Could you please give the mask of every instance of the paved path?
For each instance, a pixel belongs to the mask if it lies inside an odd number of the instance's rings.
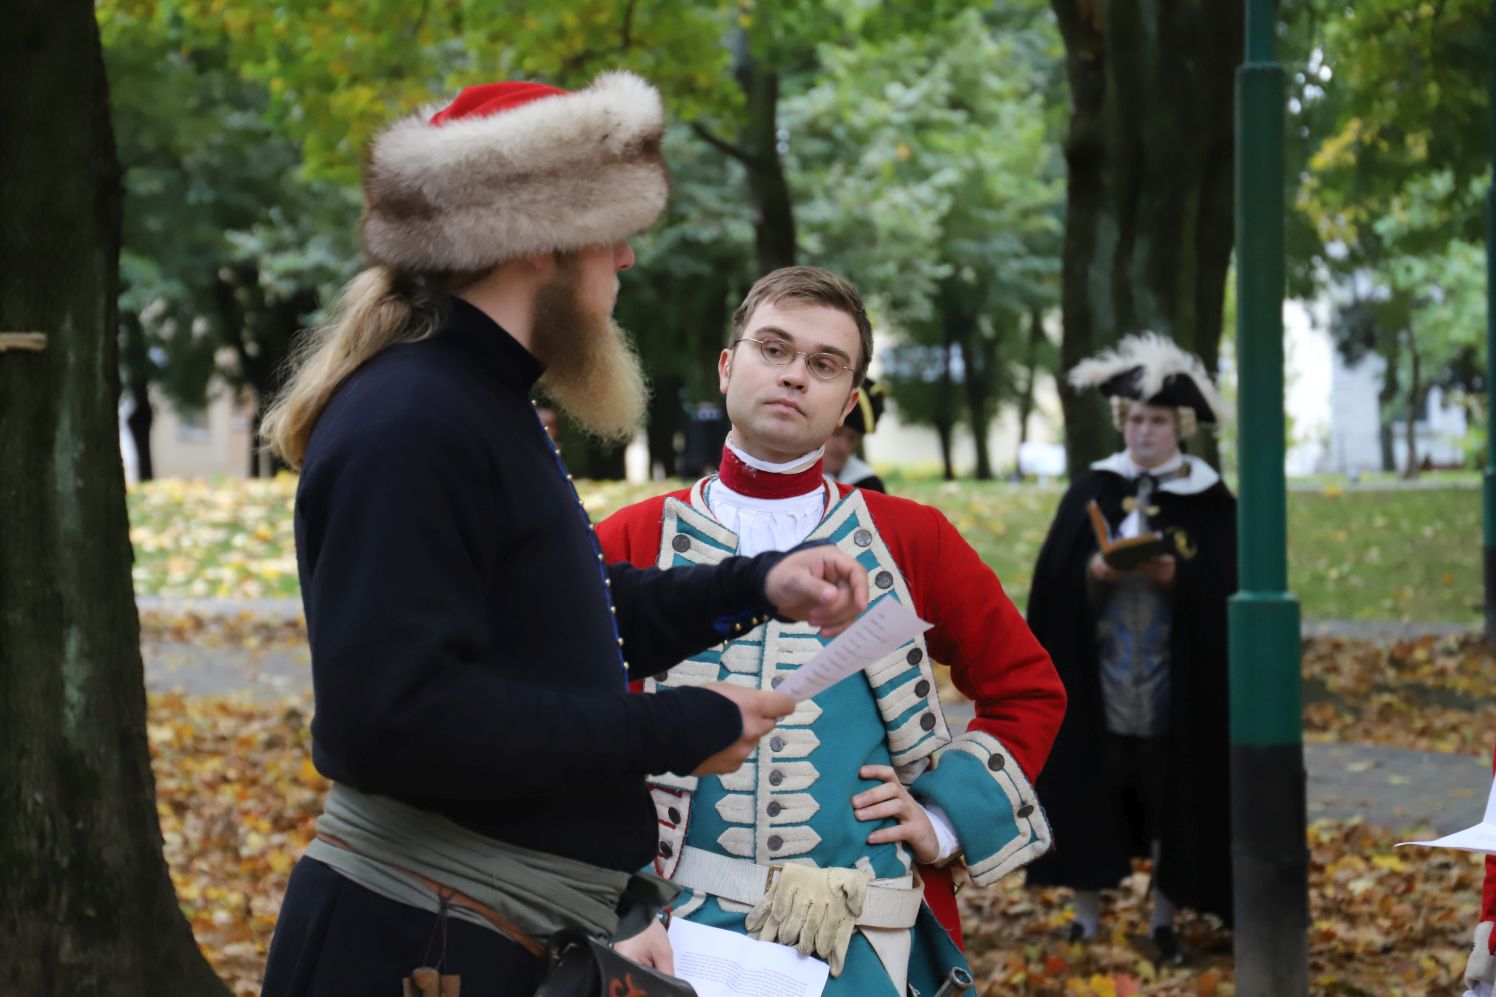
[[[246,694],[256,698],[276,700],[288,695],[303,695],[311,690],[310,657],[307,648],[252,650],[223,647],[204,647],[183,643],[150,640],[142,642],[147,688],[152,691],[178,690],[195,695],[221,695]]]
[[[1308,819],[1348,819],[1360,816],[1368,823],[1397,831],[1430,828],[1441,835],[1479,822],[1493,781],[1488,759],[1365,745],[1343,744],[1305,744],[1304,753],[1308,775],[1307,800]],[[969,704],[945,704],[949,720],[963,725],[973,714]]]

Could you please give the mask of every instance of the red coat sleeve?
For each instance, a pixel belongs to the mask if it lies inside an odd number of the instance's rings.
[[[640,569],[655,566],[658,554],[665,500],[671,496],[666,495],[652,498],[617,511],[596,526],[596,532],[601,549],[608,563],[627,562]]]
[[[939,510],[905,500],[864,495],[879,529],[909,583],[920,616],[933,625],[926,638],[933,659],[949,667],[955,687],[975,703],[976,715],[968,727],[995,736],[1006,746],[1032,783],[1042,769],[1065,712],[1065,690],[1049,657],[1003,589],[999,579]]]

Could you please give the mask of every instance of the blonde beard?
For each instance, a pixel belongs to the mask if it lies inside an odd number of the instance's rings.
[[[606,314],[589,314],[580,306],[575,269],[563,264],[560,273],[537,294],[531,348],[547,368],[539,383],[545,394],[585,432],[603,442],[622,444],[632,440],[643,425],[649,393],[641,362],[623,330]]]

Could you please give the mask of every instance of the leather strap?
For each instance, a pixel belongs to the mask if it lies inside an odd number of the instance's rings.
[[[387,868],[394,870],[433,892],[440,900],[449,905],[463,908],[481,916],[500,932],[538,959],[545,960],[548,955],[544,946],[502,914],[488,906],[456,890],[429,879],[415,872],[396,865],[385,864]],[[315,837],[333,846],[356,855],[360,854],[342,840],[319,831]]]
[[[775,870],[745,859],[736,859],[686,845],[672,879],[679,885],[743,904],[756,904],[765,894]],[[907,929],[915,925],[923,899],[923,886],[910,875],[899,879],[874,881],[868,888],[863,913],[856,922],[859,927]]]

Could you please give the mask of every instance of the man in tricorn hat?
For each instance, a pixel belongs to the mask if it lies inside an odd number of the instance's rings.
[[[1098,933],[1099,893],[1131,873],[1131,857],[1153,858],[1151,937],[1161,956],[1175,962],[1182,957],[1172,918],[1175,904],[1231,918],[1226,602],[1236,586],[1235,500],[1211,466],[1180,449],[1200,424],[1219,424],[1225,409],[1201,362],[1160,335],[1138,335],[1072,369],[1069,383],[1078,388],[1095,387],[1110,398],[1115,425],[1123,434],[1126,449],[1096,462],[1072,483],[1061,503],[1035,567],[1028,611],[1029,625],[1051,655],[1066,687],[1070,705],[1049,762],[1035,786],[1053,823],[1055,849],[1029,867],[1030,885],[1064,885],[1076,890],[1072,941]],[[1088,505],[1099,508],[1110,541],[1158,534],[1169,548],[1125,571],[1105,559]]]
[[[365,175],[367,268],[346,289],[338,318],[308,338],[290,382],[265,419],[264,437],[300,474],[294,523],[316,698],[312,760],[333,784],[313,842],[291,877],[266,966],[264,994],[291,995],[428,993],[432,973],[484,997],[533,994],[541,977],[546,942],[573,930],[603,941],[637,936],[672,888],[636,874],[656,853],[657,831],[644,776],[660,772],[714,774],[734,771],[794,703],[782,694],[719,682],[648,698],[628,693],[628,679],[647,677],[776,615],[837,631],[866,604],[866,571],[829,545],[666,572],[606,563],[565,467],[529,400],[536,384],[579,425],[602,438],[627,439],[636,431],[645,401],[638,362],[610,319],[620,271],[634,262],[626,238],[652,224],[667,198],[659,94],[637,76],[613,72],[575,94],[531,82],[470,86],[448,108],[399,120],[374,141]]]
[[[872,467],[858,456],[858,450],[865,436],[875,431],[885,406],[885,389],[871,378],[865,378],[859,390],[857,402],[847,413],[842,425],[838,426],[826,442],[824,456],[826,474],[839,483],[871,491],[886,492],[885,485]]]

